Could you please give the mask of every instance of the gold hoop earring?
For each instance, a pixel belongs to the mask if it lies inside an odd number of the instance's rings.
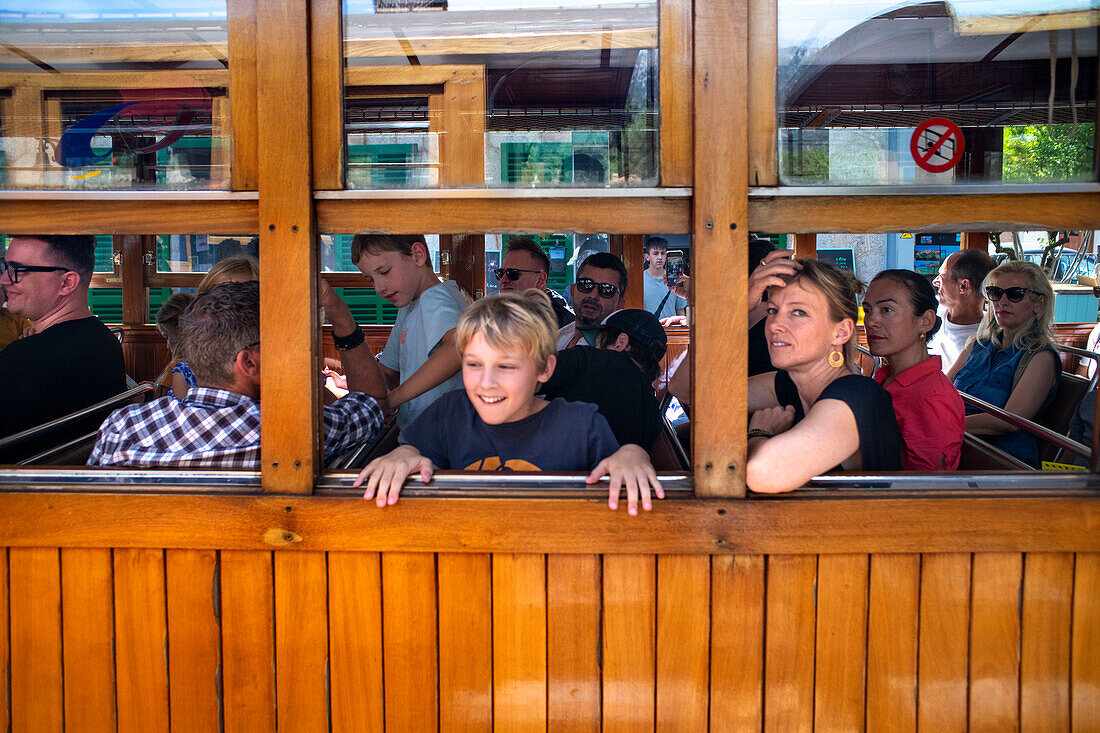
[[[828,363],[830,367],[837,368],[843,364],[844,360],[843,354],[838,350],[837,350],[830,353],[828,359]]]

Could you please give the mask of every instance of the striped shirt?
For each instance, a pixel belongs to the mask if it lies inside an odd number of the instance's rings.
[[[260,401],[228,390],[195,387],[181,400],[166,396],[149,403],[132,405],[114,412],[103,424],[87,465],[155,467],[200,467],[230,469],[258,469],[260,464]],[[376,401],[367,394],[352,392],[323,409],[324,454],[329,458],[352,446],[372,441],[382,432],[383,415]]]

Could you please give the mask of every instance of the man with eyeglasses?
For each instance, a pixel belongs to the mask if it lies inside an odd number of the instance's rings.
[[[977,249],[965,249],[951,254],[942,264],[938,275],[933,281],[941,308],[942,326],[929,343],[929,354],[941,356],[941,366],[945,374],[949,371],[972,336],[976,333],[983,315],[985,299],[981,290],[982,282],[995,265],[993,259],[984,251]]]
[[[117,338],[89,310],[88,293],[95,261],[95,238],[89,235],[21,235],[12,237],[0,266],[0,285],[6,290],[8,310],[31,321],[33,332],[0,350],[0,436],[11,435],[73,413],[126,390],[123,351]],[[39,440],[24,442],[0,456],[0,462],[14,462],[94,430],[103,417],[101,413],[60,432],[53,431]]]
[[[180,401],[170,396],[118,410],[103,423],[88,465],[118,465],[148,467],[200,467],[230,469],[258,469],[260,458],[260,377],[259,284],[254,281],[222,283],[197,299],[180,318],[179,331],[180,347],[199,383]],[[323,445],[326,458],[377,438],[382,430],[386,388],[380,369],[346,305],[322,279],[320,286],[321,303],[336,333],[351,333],[336,340],[350,392],[323,409]]]
[[[622,308],[622,299],[627,287],[627,271],[621,259],[607,252],[597,252],[586,258],[579,269],[576,282],[571,286],[571,295],[577,320],[560,329],[557,345],[558,350],[575,346],[595,346],[599,329],[604,320],[612,313]]]
[[[493,271],[501,292],[522,291],[531,288],[542,290],[549,296],[557,318],[559,329],[575,320],[575,316],[564,297],[546,287],[550,268],[550,259],[540,245],[530,236],[510,237],[505,249],[500,267]]]

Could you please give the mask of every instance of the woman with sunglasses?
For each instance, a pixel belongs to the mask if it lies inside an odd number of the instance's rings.
[[[948,373],[959,390],[1027,419],[1034,420],[1053,399],[1062,366],[1056,351],[1052,348],[1054,296],[1049,280],[1038,266],[1027,261],[1009,260],[991,271],[982,285],[988,303],[977,332]],[[1038,467],[1038,449],[1033,436],[975,408],[967,407],[966,428],[968,432],[992,438],[991,442],[1002,450],[1033,466]]]
[[[765,331],[771,362],[779,371],[755,375],[748,382],[749,421],[746,483],[753,491],[771,493],[789,491],[803,485],[813,476],[834,470],[870,473],[902,470],[901,442],[891,400],[886,390],[873,380],[858,373],[853,365],[859,284],[854,277],[823,261],[768,259],[749,282],[768,282]]]

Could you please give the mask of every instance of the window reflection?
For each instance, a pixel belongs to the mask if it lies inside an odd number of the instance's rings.
[[[906,2],[903,7],[881,0],[826,4],[804,0],[779,0],[778,117],[781,179],[784,184],[890,185],[972,183],[1031,183],[1093,180],[1096,112],[1097,41],[1095,5],[1083,0],[1044,4],[1042,11],[1019,1]]]
[[[347,185],[354,188],[405,188],[445,186],[563,187],[650,186],[657,183],[659,118],[656,3],[517,2],[511,3],[428,2],[401,0],[372,3],[349,1],[345,3],[345,126],[348,160]]]

